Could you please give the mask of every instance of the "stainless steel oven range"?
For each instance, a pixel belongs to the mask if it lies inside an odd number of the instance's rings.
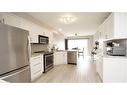
[[[45,53],[44,56],[44,72],[42,73],[46,73],[48,71],[53,68],[54,64],[54,60],[52,59],[54,59],[53,52],[48,52],[50,53]]]

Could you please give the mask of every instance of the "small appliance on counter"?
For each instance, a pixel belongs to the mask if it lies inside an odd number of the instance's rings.
[[[107,55],[116,56],[126,56],[126,48],[123,46],[119,44],[121,43],[117,43],[112,41],[113,42],[108,42],[106,45],[106,53]]]
[[[126,51],[125,53],[126,49],[124,47],[118,46],[120,47],[111,47],[109,48],[108,46],[107,51],[108,56],[109,55],[116,56],[126,56]]]

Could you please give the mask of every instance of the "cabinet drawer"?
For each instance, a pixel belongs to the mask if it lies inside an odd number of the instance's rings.
[[[31,64],[32,66],[36,65],[40,63],[41,65],[41,57],[40,56],[38,57],[32,58],[31,60]]]
[[[31,66],[31,73],[35,74],[40,71],[42,72],[42,65],[40,64],[36,64],[38,65]]]
[[[31,65],[32,67],[43,63],[40,62],[38,61],[36,62],[32,62]]]
[[[31,61],[37,61],[41,59],[41,56],[35,56],[37,57],[33,57],[32,56]]]
[[[32,82],[33,81],[39,77],[41,76],[42,72],[37,72],[36,74],[32,74],[31,77]]]

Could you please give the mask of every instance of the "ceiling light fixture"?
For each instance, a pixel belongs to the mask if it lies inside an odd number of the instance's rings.
[[[61,27],[60,29],[59,27],[58,31],[62,31]]]
[[[69,24],[75,21],[76,19],[76,18],[70,15],[66,15],[64,16],[59,20],[62,22],[66,24]]]

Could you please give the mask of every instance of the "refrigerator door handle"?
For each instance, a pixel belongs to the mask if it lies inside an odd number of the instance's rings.
[[[0,78],[1,79],[3,80],[7,78],[11,77],[20,73],[30,68],[31,67],[24,67],[26,68],[22,68],[21,70],[14,72],[16,73],[9,74],[5,76]]]
[[[30,39],[29,35],[28,37],[27,42],[27,49],[28,61],[30,65],[30,60],[31,52]]]

